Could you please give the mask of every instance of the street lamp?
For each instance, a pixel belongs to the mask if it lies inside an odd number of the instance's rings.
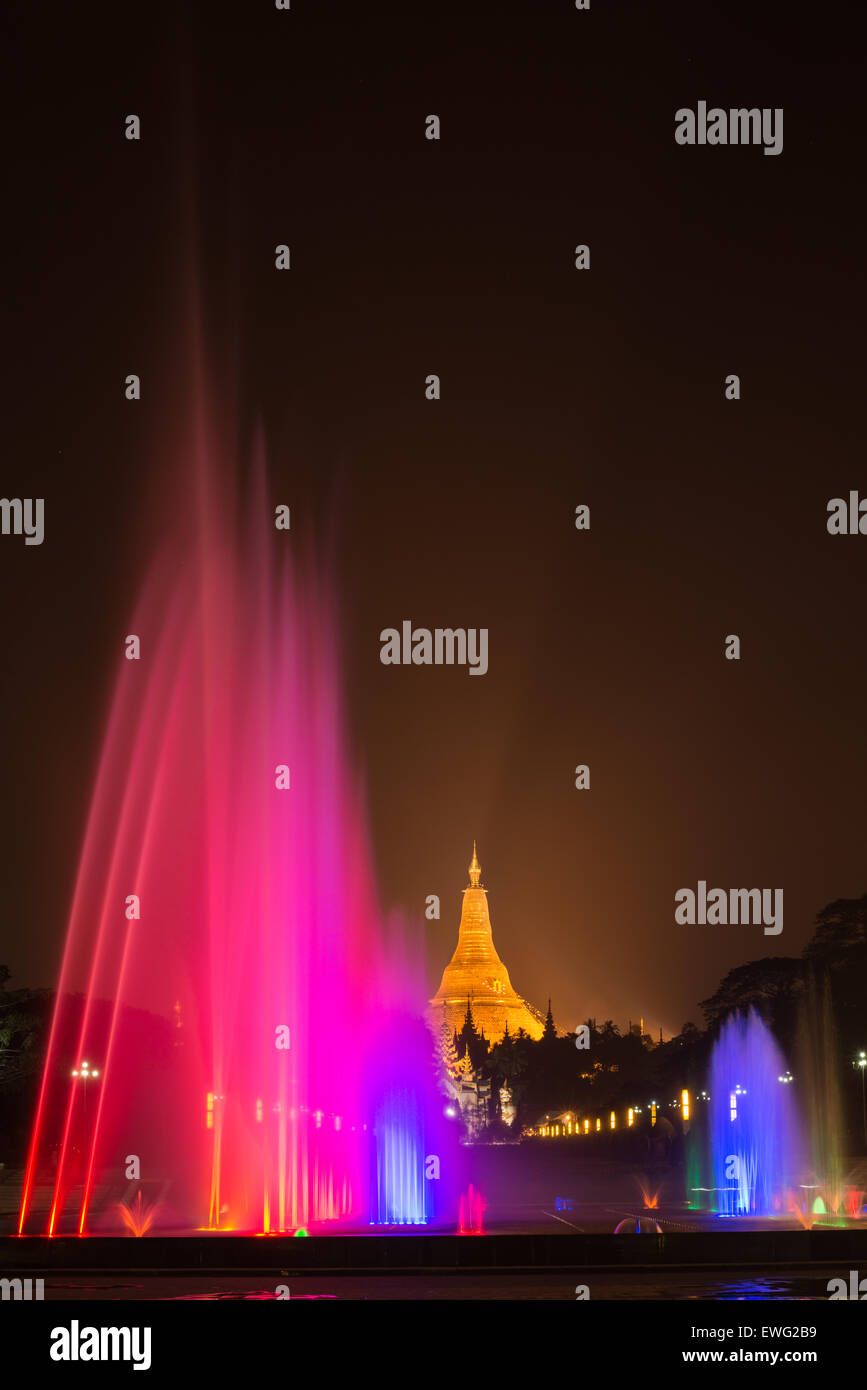
[[[83,1061],[78,1068],[73,1069],[71,1075],[74,1080],[80,1080],[83,1084],[84,1113],[85,1125],[85,1130],[87,1127],[88,1116],[87,1095],[87,1081],[90,1079],[97,1079],[99,1076],[99,1069],[90,1069],[88,1061]]]
[[[867,1145],[867,1101],[865,1101],[865,1070],[867,1070],[867,1054],[863,1050],[859,1052],[858,1059],[852,1064],[860,1068],[862,1087],[862,1121],[865,1147]]]

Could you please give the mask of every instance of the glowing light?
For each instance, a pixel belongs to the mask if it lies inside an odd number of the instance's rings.
[[[690,1101],[689,1092],[687,1089],[683,1089],[681,1095],[682,1119],[687,1122],[690,1118]]]
[[[634,1123],[634,1109],[629,1107],[628,1112],[628,1117],[627,1121],[628,1127],[632,1127]]]

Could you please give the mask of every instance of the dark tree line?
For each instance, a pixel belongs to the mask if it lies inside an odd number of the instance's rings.
[[[602,1114],[654,1099],[664,1106],[685,1087],[693,1094],[703,1086],[711,1047],[724,1021],[734,1012],[754,1007],[773,1031],[785,1053],[796,1058],[804,1024],[804,1001],[809,992],[829,991],[838,1067],[844,1081],[852,1059],[867,1046],[867,893],[858,899],[835,901],[817,915],[815,932],[799,957],[767,957],[738,966],[725,976],[715,993],[701,1003],[705,1028],[686,1022],[678,1035],[660,1044],[634,1030],[623,1032],[611,1021],[586,1020],[588,1047],[576,1047],[576,1032],[557,1037],[549,1005],[544,1036],[536,1042],[522,1032],[491,1046],[477,1031],[470,1015],[453,1040],[459,1058],[469,1051],[474,1068],[491,1081],[492,1097],[507,1084],[517,1107],[517,1127],[536,1124],[545,1115],[569,1111]],[[855,1086],[843,1087],[847,1109],[855,1110]],[[498,1137],[501,1131],[495,1103],[491,1137]]]
[[[459,1059],[469,1052],[473,1069],[492,1082],[491,1137],[508,1133],[498,1113],[499,1088],[508,1085],[517,1109],[516,1128],[535,1124],[547,1113],[577,1112],[602,1114],[656,1098],[663,1106],[685,1086],[693,1093],[703,1085],[710,1049],[725,1019],[735,1010],[755,1007],[774,1033],[787,1056],[795,1056],[803,1027],[804,1001],[811,992],[828,991],[836,1032],[835,1047],[842,1075],[861,1048],[867,1050],[867,893],[859,898],[837,900],[818,913],[814,934],[799,957],[767,957],[738,966],[727,974],[713,995],[701,1003],[705,1028],[686,1022],[678,1035],[660,1044],[634,1030],[623,1032],[611,1021],[586,1020],[588,1047],[576,1047],[576,1032],[558,1037],[549,1005],[543,1037],[536,1042],[521,1031],[492,1046],[477,1030],[471,1013],[452,1040]],[[0,964],[0,1149],[0,1163],[18,1154],[26,1140],[39,1083],[54,997],[50,990],[9,990],[10,970]],[[171,1031],[167,1021],[133,1010],[143,1041],[141,1050],[153,1060],[171,1054]],[[843,1087],[846,1104],[860,1115],[860,1099],[854,1086]],[[98,1007],[107,1013],[111,1006],[103,1000]],[[62,1065],[75,1062],[71,1050]]]

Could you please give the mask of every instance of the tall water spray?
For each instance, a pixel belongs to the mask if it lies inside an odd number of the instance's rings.
[[[383,922],[375,888],[360,779],[345,739],[335,597],[319,565],[298,561],[296,533],[276,528],[262,445],[255,449],[243,487],[228,451],[236,431],[200,390],[173,477],[168,532],[117,650],[114,691],[81,854],[21,1205],[20,1230],[77,1233],[117,1227],[117,1202],[132,1174],[160,1196],[156,1225],[270,1233],[330,1220],[419,1222],[433,1215],[432,1191],[423,1171],[425,1151],[445,1152],[434,1131],[443,1107],[435,1094],[427,1035],[416,1022],[425,997],[422,962]]]
[[[803,1079],[804,1109],[808,1118],[812,1164],[810,1178],[813,1194],[827,1213],[837,1214],[845,1208],[847,1187],[841,1148],[843,1125],[837,1057],[836,1030],[834,1025],[829,978],[809,969],[799,1012],[799,1029],[800,1047],[799,1074]]]
[[[772,1034],[753,1008],[746,1014],[733,1015],[724,1023],[712,1052],[708,1085],[713,1185],[711,1207],[721,1214],[766,1216],[785,1211],[789,1193],[799,1188],[803,1172],[802,1136],[791,1084],[786,1081],[787,1067]]]

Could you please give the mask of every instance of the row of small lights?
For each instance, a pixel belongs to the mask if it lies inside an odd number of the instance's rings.
[[[312,1114],[315,1128],[322,1128],[323,1118],[333,1120],[334,1131],[340,1132],[343,1127],[343,1120],[341,1116],[334,1114],[325,1115],[321,1110],[310,1111],[305,1105],[297,1108],[291,1108],[288,1112],[290,1120],[294,1121],[298,1113],[305,1114]],[[225,1101],[225,1096],[209,1092],[206,1095],[206,1128],[210,1129],[214,1128],[214,1114],[217,1103]],[[264,1123],[264,1105],[262,1099],[257,1099],[255,1103],[255,1118],[257,1123]],[[277,1114],[281,1113],[282,1104],[278,1102],[271,1107],[273,1113]],[[368,1125],[364,1124],[361,1128],[366,1131]],[[357,1126],[353,1125],[350,1129],[355,1130]]]
[[[538,1129],[539,1137],[553,1137],[591,1132],[591,1120],[585,1118],[582,1123],[576,1116],[574,1130],[571,1114],[567,1114],[563,1124],[545,1124]],[[690,1121],[690,1099],[688,1089],[683,1089],[680,1100],[676,1099],[669,1103],[671,1107],[680,1107],[683,1121]],[[746,1090],[738,1084],[730,1095],[730,1118],[733,1122],[737,1117],[737,1096],[746,1095]],[[633,1127],[635,1115],[641,1113],[641,1107],[630,1107],[627,1111],[627,1128]],[[860,1051],[855,1065],[862,1069],[867,1068],[867,1052]],[[657,1119],[658,1104],[654,1101],[650,1102],[651,1126],[655,1126]],[[790,1071],[777,1077],[780,1084],[791,1084],[795,1080]],[[612,1130],[616,1129],[616,1112],[611,1110],[608,1127]],[[711,1096],[705,1091],[701,1091],[696,1096],[696,1100],[709,1101]],[[600,1132],[602,1128],[602,1119],[596,1116],[594,1132]]]
[[[208,1091],[204,1103],[204,1121],[207,1129],[214,1129],[214,1109],[218,1101],[225,1101],[225,1095],[218,1095],[213,1091]],[[90,1062],[82,1062],[81,1068],[76,1067],[72,1072],[72,1076],[81,1077],[82,1081],[88,1081],[100,1075],[97,1068],[90,1069]],[[264,1120],[264,1102],[256,1101],[256,1119],[259,1126]],[[316,1128],[321,1129],[324,1116],[321,1111],[313,1111],[313,1121]],[[329,1115],[327,1119],[332,1119],[336,1131],[343,1128],[342,1115]],[[278,1100],[272,1108],[277,1116],[282,1110]],[[289,1119],[295,1119],[296,1112],[294,1108],[289,1113]],[[301,1105],[300,1110],[305,1116],[307,1112],[307,1105]]]
[[[546,1124],[540,1127],[537,1132],[540,1137],[557,1137],[563,1135],[591,1133],[591,1120],[586,1118],[582,1121],[576,1116],[573,1130],[573,1116],[567,1113],[564,1123]],[[670,1105],[681,1107],[682,1117],[687,1122],[690,1117],[690,1099],[688,1089],[683,1089],[680,1100],[673,1100]],[[626,1128],[633,1127],[636,1115],[643,1113],[641,1106],[629,1107],[626,1113]],[[659,1105],[653,1100],[650,1104],[651,1127],[657,1123]],[[609,1116],[608,1127],[612,1130],[616,1129],[616,1112],[612,1110]],[[601,1117],[595,1117],[594,1132],[599,1132],[603,1129]],[[699,1092],[697,1099],[707,1100],[709,1097],[706,1092]]]
[[[586,1118],[582,1121],[576,1117],[573,1130],[572,1115],[567,1113],[564,1123],[546,1124],[539,1128],[538,1133],[539,1137],[557,1137],[591,1132],[591,1120]],[[682,1089],[680,1100],[670,1101],[670,1107],[680,1107],[683,1122],[690,1122],[690,1097],[688,1089]],[[730,1117],[733,1122],[737,1117],[737,1096],[747,1095],[745,1089],[738,1085],[730,1095]],[[636,1115],[642,1113],[642,1107],[630,1107],[626,1113],[627,1117],[626,1122],[627,1128],[633,1127]],[[656,1125],[659,1107],[657,1101],[651,1101],[650,1106],[651,1127]],[[616,1130],[616,1112],[612,1110],[609,1116],[608,1129]],[[699,1091],[696,1096],[697,1101],[708,1102],[711,1096],[705,1091]],[[593,1132],[601,1132],[603,1126],[601,1117],[596,1117]],[[791,1073],[777,1079],[784,1083],[793,1081]]]
[[[580,1122],[576,1116],[574,1131],[571,1114],[567,1114],[565,1124],[543,1125],[537,1133],[542,1137],[555,1137],[590,1132],[591,1121],[585,1117],[582,1130]],[[215,1102],[223,1101],[226,1097],[208,1092],[206,1099],[206,1128],[213,1128]],[[91,1070],[87,1061],[82,1061],[80,1068],[73,1069],[71,1076],[85,1080],[99,1078],[99,1069]],[[690,1117],[690,1101],[688,1089],[683,1089],[680,1100],[670,1102],[671,1107],[680,1106],[683,1120],[688,1121]],[[735,1120],[737,1116],[737,1096],[747,1094],[738,1084],[730,1096],[730,1119]],[[634,1126],[635,1115],[642,1113],[642,1107],[630,1107],[627,1111],[627,1128]],[[658,1103],[653,1100],[650,1104],[651,1126],[655,1126],[657,1119]],[[261,1123],[263,1119],[263,1100],[256,1100],[256,1121]],[[791,1084],[794,1080],[792,1073],[788,1071],[777,1078],[781,1084]],[[862,1069],[867,1067],[867,1053],[860,1051],[856,1065]],[[318,1110],[313,1113],[316,1127],[320,1129],[324,1113]],[[616,1130],[616,1112],[611,1110],[609,1121],[609,1129]],[[338,1132],[342,1126],[342,1117],[334,1115],[334,1127]],[[697,1094],[696,1100],[708,1101],[710,1097],[706,1091],[702,1091]],[[600,1132],[602,1128],[601,1117],[595,1117],[595,1132]],[[275,1114],[280,1112],[280,1103],[273,1107]],[[290,1113],[290,1119],[295,1119],[294,1108]],[[306,1112],[306,1107],[301,1107],[302,1112]]]

